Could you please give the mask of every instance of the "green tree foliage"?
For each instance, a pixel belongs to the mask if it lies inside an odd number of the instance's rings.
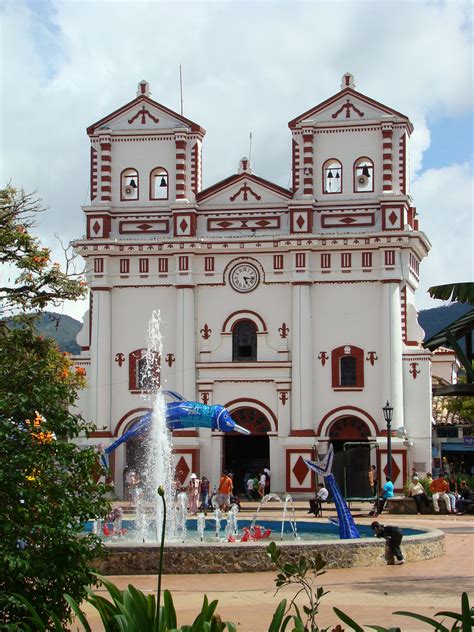
[[[25,606],[12,595],[18,594],[28,599],[41,614],[48,618],[47,612],[55,612],[61,620],[68,620],[70,610],[62,595],[66,591],[80,601],[85,594],[84,586],[94,582],[89,567],[90,562],[102,552],[102,545],[97,537],[80,535],[82,521],[94,516],[105,516],[110,509],[104,497],[105,486],[97,482],[101,472],[97,450],[93,448],[79,449],[73,440],[82,434],[87,434],[94,428],[72,411],[78,390],[86,384],[82,369],[75,369],[69,358],[58,349],[54,341],[40,337],[35,333],[33,316],[17,314],[12,321],[0,321],[0,503],[2,518],[0,525],[0,628],[5,628],[23,616]],[[79,297],[84,292],[80,282],[70,278],[50,261],[49,254],[29,232],[35,204],[29,196],[8,189],[1,191],[0,262],[10,264],[15,282],[0,289],[3,309],[38,313],[47,303]]]
[[[71,275],[68,270],[62,272],[60,264],[51,262],[49,249],[42,246],[38,239],[31,234],[31,230],[39,213],[43,212],[40,199],[31,194],[8,187],[0,191],[0,264],[9,273],[3,275],[3,283],[0,287],[0,315],[4,316],[21,311],[41,311],[48,305],[59,305],[66,299],[74,300],[84,295],[86,291],[85,283],[77,280],[76,275]]]

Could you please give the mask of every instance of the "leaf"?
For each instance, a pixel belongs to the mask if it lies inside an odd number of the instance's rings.
[[[70,606],[78,619],[84,628],[86,632],[93,632],[88,622],[86,617],[80,608],[78,603],[70,596],[67,594],[65,594],[64,597],[67,602]]]
[[[166,625],[170,628],[174,628],[177,627],[177,617],[175,609],[171,592],[168,590],[164,590],[163,595],[163,599],[164,605],[163,609],[164,615],[164,620],[166,621]]]
[[[268,632],[279,632],[284,615],[286,610],[287,604],[287,600],[283,599],[278,605],[273,615],[272,620],[268,629]]]
[[[335,613],[344,623],[348,625],[356,632],[364,632],[363,628],[345,613],[336,607],[332,607]]]
[[[426,616],[410,612],[404,611],[397,611],[392,614],[410,617],[415,619],[429,624],[434,627],[437,632],[449,632],[449,629],[444,626],[440,622]]]

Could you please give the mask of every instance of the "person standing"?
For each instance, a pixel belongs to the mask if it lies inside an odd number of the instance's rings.
[[[439,477],[433,480],[430,486],[435,513],[440,513],[439,503],[438,501],[440,497],[445,502],[446,508],[448,513],[451,513],[451,507],[450,500],[448,495],[449,489],[449,485],[445,478],[445,473],[440,471]]]
[[[261,500],[265,494],[266,482],[267,481],[265,473],[262,471],[260,474],[259,479],[258,494],[260,498]]]
[[[429,499],[426,494],[424,489],[417,476],[413,476],[409,488],[408,495],[412,497],[415,501],[417,510],[417,514],[421,514],[421,507],[423,503],[428,512],[431,508]]]
[[[378,499],[376,509],[373,516],[376,516],[382,512],[388,499],[393,498],[394,494],[394,487],[390,476],[386,476],[386,482],[383,487],[382,494]]]
[[[448,482],[449,488],[448,496],[450,500],[451,510],[454,513],[456,513],[456,507],[458,496],[459,498],[457,480],[455,474],[451,474]]]
[[[368,476],[369,484],[372,496],[376,496],[377,490],[377,474],[375,465],[372,465],[369,470],[368,472]]]
[[[372,530],[374,531],[374,535],[378,538],[384,538],[386,541],[386,545],[390,552],[390,556],[395,558],[394,563],[397,564],[404,564],[405,562],[400,546],[403,536],[402,530],[398,527],[386,525],[383,525],[376,521],[373,521],[371,525]]]
[[[200,487],[199,498],[199,510],[205,513],[208,507],[209,499],[210,482],[206,476],[202,476]]]
[[[471,504],[471,492],[465,480],[462,480],[460,485],[459,492],[459,497],[457,503],[458,514],[464,514],[465,512]]]
[[[223,511],[228,511],[230,507],[230,497],[233,490],[233,483],[232,479],[225,470],[219,482],[218,493],[218,500],[219,508]]]
[[[188,494],[188,502],[189,510],[190,514],[195,515],[197,514],[198,506],[198,502],[200,486],[200,482],[195,473],[192,473],[189,480],[187,492]]]

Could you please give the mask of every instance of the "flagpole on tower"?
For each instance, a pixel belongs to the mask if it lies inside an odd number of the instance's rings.
[[[252,132],[249,132],[249,151],[248,156],[249,162],[251,159],[252,141]]]
[[[180,111],[182,117],[183,115],[183,90],[182,71],[182,67],[180,63],[179,67],[180,85]]]

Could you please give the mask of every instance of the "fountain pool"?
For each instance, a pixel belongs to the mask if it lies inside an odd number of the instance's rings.
[[[164,573],[175,574],[274,571],[274,567],[265,550],[270,539],[245,542],[227,542],[225,535],[225,519],[221,525],[221,538],[215,538],[215,521],[207,517],[204,537],[201,542],[197,519],[188,519],[185,542],[166,542],[164,557]],[[369,525],[358,525],[362,538],[355,540],[340,540],[338,530],[334,525],[298,520],[297,538],[289,524],[285,526],[283,542],[280,540],[281,520],[263,520],[257,522],[261,527],[272,531],[270,538],[276,541],[288,561],[296,560],[301,556],[313,556],[320,553],[329,568],[341,568],[379,566],[386,564],[384,541],[374,538]],[[96,561],[95,568],[101,573],[108,575],[153,574],[157,572],[159,556],[159,545],[155,542],[138,543],[126,540],[126,536],[107,539],[107,557]],[[434,558],[443,555],[445,551],[444,532],[435,529],[431,530],[404,526],[403,551],[408,562]],[[253,521],[239,519],[238,524],[240,535]],[[126,529],[128,521],[124,520],[123,525]]]

